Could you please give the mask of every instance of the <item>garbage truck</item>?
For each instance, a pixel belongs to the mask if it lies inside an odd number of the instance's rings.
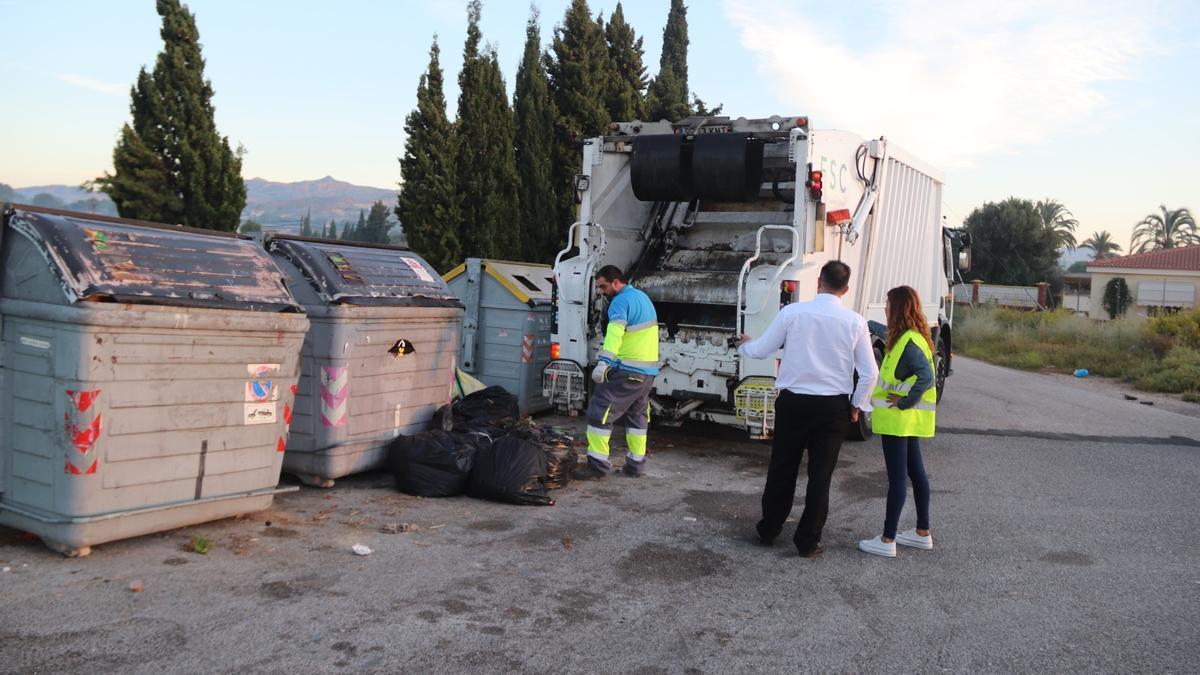
[[[952,283],[970,263],[969,237],[962,230],[944,226],[941,212],[943,173],[882,137],[870,140],[845,131],[813,129],[805,115],[754,119],[708,116],[672,121],[612,123],[606,135],[582,141],[582,170],[573,178],[578,217],[569,227],[566,246],[555,258],[550,360],[542,374],[543,393],[560,412],[576,413],[587,406],[591,368],[603,344],[607,302],[594,287],[594,274],[605,264],[617,265],[656,305],[660,334],[660,373],[655,381],[650,414],[654,423],[675,424],[692,418],[745,428],[754,439],[772,436],[778,358],[750,359],[739,356],[733,342],[739,334],[760,335],[786,304],[814,298],[820,267],[829,260],[842,260],[852,268],[851,287],[843,302],[865,317],[885,324],[885,296],[888,289],[905,283],[918,291],[935,340],[936,382],[939,400],[950,372],[954,333]],[[860,440],[870,436],[870,419],[865,414],[849,435]],[[877,361],[881,359],[885,335],[872,332]]]

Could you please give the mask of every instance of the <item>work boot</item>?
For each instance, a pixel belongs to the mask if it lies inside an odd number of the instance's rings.
[[[577,467],[572,473],[572,478],[577,481],[582,481],[607,478],[608,473],[596,466],[593,462],[589,460],[581,466]]]
[[[645,470],[644,461],[639,462],[628,458],[621,469],[621,473],[626,476],[635,477],[640,477],[645,475]]]

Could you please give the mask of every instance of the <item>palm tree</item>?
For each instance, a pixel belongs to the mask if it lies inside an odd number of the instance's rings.
[[[1094,259],[1105,259],[1115,257],[1121,251],[1121,247],[1114,241],[1111,234],[1106,230],[1104,231],[1094,232],[1093,235],[1079,244],[1080,247],[1091,249],[1094,253]]]
[[[1153,213],[1148,215],[1135,226],[1131,242],[1131,251],[1138,253],[1152,250],[1173,248],[1195,244],[1200,244],[1200,231],[1192,215],[1187,208],[1170,210],[1164,205],[1160,205],[1161,215]]]
[[[1077,245],[1074,233],[1078,223],[1069,210],[1059,202],[1048,198],[1047,200],[1037,202],[1036,208],[1041,219],[1043,226],[1052,231],[1056,239],[1058,248],[1064,247],[1073,252]]]

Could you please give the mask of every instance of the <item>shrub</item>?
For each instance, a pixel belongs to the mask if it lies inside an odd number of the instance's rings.
[[[1176,347],[1162,360],[1149,364],[1135,380],[1135,385],[1143,390],[1173,393],[1180,393],[1195,390],[1200,382],[1200,350],[1181,347]]]
[[[1200,349],[1200,309],[1149,319],[1147,327],[1148,331],[1159,338],[1169,338],[1173,344],[1194,349]]]

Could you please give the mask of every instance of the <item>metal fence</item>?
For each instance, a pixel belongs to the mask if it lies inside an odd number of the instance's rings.
[[[954,286],[954,298],[956,304],[994,306],[1034,310],[1046,308],[1045,286],[1007,286],[977,283],[959,284]]]

